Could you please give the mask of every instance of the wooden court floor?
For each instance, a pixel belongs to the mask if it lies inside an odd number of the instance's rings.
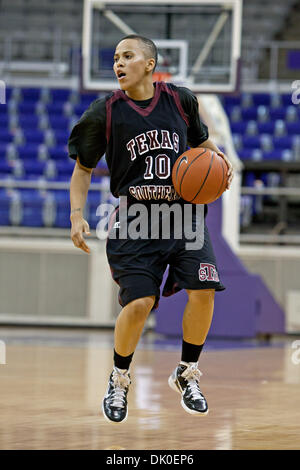
[[[131,369],[132,383],[129,395],[129,417],[125,423],[118,425],[108,423],[101,414],[101,403],[112,365],[111,345],[113,340],[111,332],[62,332],[53,330],[38,330],[1,328],[0,337],[6,344],[6,365],[0,365],[0,449],[108,449],[145,450],[258,449],[300,449],[300,364],[293,363],[292,356],[295,351],[291,346],[295,338],[285,340],[278,346],[225,349],[208,349],[203,351],[199,366],[203,373],[202,390],[208,401],[210,412],[206,418],[188,415],[180,406],[180,395],[172,391],[167,384],[168,376],[176,365],[181,353],[179,349],[166,349],[162,344],[158,346],[146,337],[137,350]]]

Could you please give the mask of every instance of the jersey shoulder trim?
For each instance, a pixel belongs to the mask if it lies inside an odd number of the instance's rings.
[[[189,120],[183,109],[178,91],[178,87],[174,84],[170,83],[161,82],[161,88],[162,92],[165,92],[172,96],[174,100],[180,114],[182,118],[185,122],[188,128],[189,126]]]

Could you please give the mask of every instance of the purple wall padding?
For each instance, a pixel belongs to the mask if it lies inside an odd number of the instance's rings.
[[[209,336],[232,337],[253,337],[260,333],[284,333],[284,313],[262,280],[258,275],[250,274],[240,260],[233,252],[221,234],[222,212],[221,198],[209,206],[209,210],[207,218],[207,223],[217,259],[218,269],[222,282],[226,287],[226,291],[216,292],[214,316],[210,330]],[[172,336],[180,336],[182,332],[182,318],[187,299],[186,291],[182,290],[167,298],[161,297],[159,306],[156,312],[156,332]],[[162,284],[161,292],[167,276],[167,271]]]

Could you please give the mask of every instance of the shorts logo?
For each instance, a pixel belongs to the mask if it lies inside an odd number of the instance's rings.
[[[115,229],[119,229],[120,227],[120,221],[119,221],[115,222],[115,223],[113,227]]]
[[[212,281],[219,282],[219,278],[218,273],[215,266],[211,264],[207,263],[200,263],[200,268],[198,272],[200,281]]]

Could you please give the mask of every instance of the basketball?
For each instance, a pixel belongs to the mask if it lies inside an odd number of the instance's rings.
[[[176,191],[185,201],[197,204],[207,204],[212,202],[219,198],[226,189],[227,181],[227,173],[228,169],[226,163],[223,158],[218,155],[212,150],[200,148],[193,148],[183,153],[176,161],[172,171],[172,178],[174,187]]]

